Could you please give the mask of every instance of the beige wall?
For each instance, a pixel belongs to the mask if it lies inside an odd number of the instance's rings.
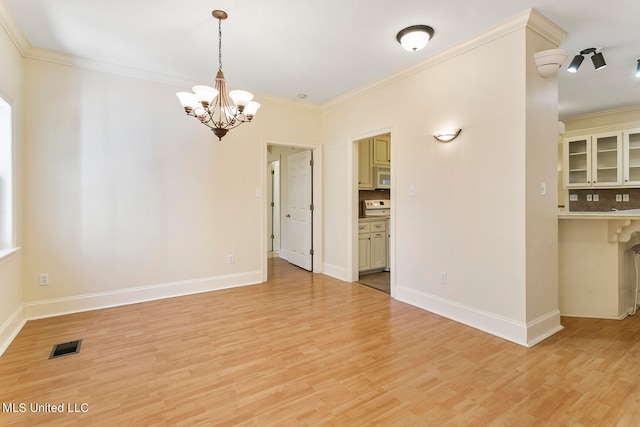
[[[260,270],[266,256],[262,228],[266,199],[255,195],[265,181],[265,137],[319,143],[321,132],[319,111],[265,101],[254,121],[230,132],[220,143],[207,128],[184,114],[175,96],[178,87],[35,60],[26,60],[25,77],[29,84],[25,92],[25,103],[30,112],[26,125],[26,155],[30,162],[26,170],[25,249],[25,296],[27,313],[35,317],[62,310],[73,310],[130,301],[256,282],[261,280]],[[35,286],[40,272],[49,272],[50,286]],[[227,254],[235,254],[235,264],[227,264]],[[41,303],[59,299],[48,308]],[[98,293],[107,293],[107,298],[98,298]]]
[[[558,253],[557,249],[558,233],[557,225],[558,175],[557,171],[558,107],[558,91],[557,74],[543,79],[538,73],[533,58],[535,52],[556,48],[552,43],[529,28],[526,35],[526,118],[526,151],[525,158],[526,200],[525,204],[526,220],[526,324],[534,324],[552,311],[558,309]],[[545,195],[541,194],[543,184],[545,188]]]
[[[326,109],[324,122],[326,187],[331,189],[325,197],[325,231],[327,236],[349,235],[353,223],[344,204],[352,190],[353,141],[380,128],[392,128],[393,220],[395,293],[399,299],[521,343],[534,342],[536,337],[528,335],[530,323],[544,317],[546,324],[536,332],[539,336],[558,331],[556,260],[557,233],[555,224],[556,146],[557,122],[557,83],[555,79],[545,81],[533,71],[533,50],[553,47],[523,27],[508,32],[393,83],[370,90]],[[348,271],[349,240],[326,239],[326,261],[337,271]],[[438,143],[430,136],[438,129],[461,126],[461,136],[449,144]],[[548,196],[540,197],[540,181],[547,182]],[[440,271],[447,272],[447,284],[439,284]],[[409,196],[409,186],[415,186],[415,196]]]
[[[26,316],[35,317],[256,282],[265,256],[265,199],[255,194],[265,186],[267,141],[295,141],[321,148],[325,272],[348,279],[356,219],[357,184],[353,140],[389,131],[392,135],[394,296],[402,300],[528,346],[557,329],[557,281],[552,272],[535,273],[556,250],[555,230],[547,216],[556,198],[538,196],[542,179],[552,197],[555,180],[555,136],[546,150],[547,126],[555,132],[557,116],[541,110],[557,101],[556,80],[544,81],[532,71],[532,52],[547,44],[525,27],[529,14],[521,14],[497,34],[495,28],[483,41],[459,47],[457,51],[412,72],[330,103],[321,110],[261,99],[263,106],[252,125],[243,125],[218,142],[208,130],[182,113],[174,93],[185,88],[31,59],[24,61],[24,104],[29,113],[25,123],[24,216],[24,296]],[[462,126],[462,136],[448,145],[435,142],[431,135],[438,129]],[[37,286],[38,273],[49,272],[50,286]],[[447,271],[447,285],[437,283],[441,271]],[[225,263],[229,253],[235,254],[235,265]],[[540,327],[536,322],[545,316],[551,320]],[[408,195],[409,186],[415,187],[415,196]]]
[[[15,219],[16,243],[19,247],[23,245],[21,216],[22,210],[22,173],[23,169],[22,152],[22,110],[23,68],[22,57],[2,27],[0,25],[0,56],[2,65],[0,75],[0,95],[11,104],[14,118],[13,122],[14,142],[13,146],[14,156]],[[2,295],[0,299],[0,355],[22,325],[23,320],[22,311],[22,251],[18,251],[0,260],[0,291]]]

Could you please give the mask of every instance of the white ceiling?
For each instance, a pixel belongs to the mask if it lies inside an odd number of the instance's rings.
[[[307,93],[309,103],[321,104],[362,85],[383,77],[483,31],[530,8],[534,8],[569,33],[561,47],[569,52],[569,58],[560,71],[560,118],[640,104],[640,79],[635,77],[636,59],[640,57],[640,32],[637,27],[640,5],[638,0],[466,0],[188,0],[1,0],[31,46],[75,56],[129,67],[191,82],[212,85],[218,62],[217,39],[217,21],[210,16],[213,9],[226,10],[230,17],[222,23],[223,69],[229,86],[296,100],[299,93]],[[435,36],[426,49],[415,53],[404,51],[394,38],[400,29],[414,24],[427,24],[435,29]],[[575,53],[589,47],[602,48],[608,67],[596,72],[586,58],[577,74],[566,73],[566,67]],[[473,70],[469,70],[469,78],[473,79]]]

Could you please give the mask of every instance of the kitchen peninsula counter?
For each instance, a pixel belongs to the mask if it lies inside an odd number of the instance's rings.
[[[630,248],[640,242],[640,209],[600,212],[575,212],[561,211],[558,215],[559,305],[561,314],[566,316],[623,319],[632,308],[634,302],[635,282],[634,257]]]

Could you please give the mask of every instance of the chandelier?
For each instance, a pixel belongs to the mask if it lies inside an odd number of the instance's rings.
[[[226,135],[228,131],[246,122],[250,122],[260,106],[258,102],[252,101],[253,96],[250,92],[242,90],[233,90],[227,94],[224,75],[222,71],[222,64],[221,41],[222,37],[221,26],[221,21],[229,17],[225,11],[213,10],[211,15],[218,20],[218,50],[219,68],[215,80],[215,88],[204,85],[197,85],[192,88],[193,92],[176,92],[178,97],[187,115],[198,118],[200,122],[211,129],[220,140]],[[233,103],[229,101],[230,97]]]

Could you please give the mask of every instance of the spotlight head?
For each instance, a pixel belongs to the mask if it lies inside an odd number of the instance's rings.
[[[575,73],[577,72],[580,66],[584,59],[585,58],[581,55],[583,54],[579,54],[575,56],[567,69],[568,72]]]
[[[594,54],[591,58],[595,69],[599,70],[606,67],[606,65],[607,65],[601,52],[599,52]]]

